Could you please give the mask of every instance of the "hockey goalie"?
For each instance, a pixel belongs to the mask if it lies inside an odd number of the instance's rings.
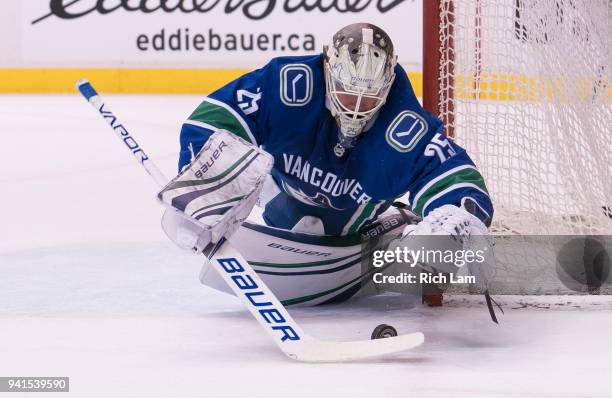
[[[262,68],[246,74],[212,93],[199,105],[183,125],[180,135],[179,174],[159,193],[159,199],[168,207],[162,223],[166,233],[180,247],[202,252],[223,237],[227,238],[244,256],[283,304],[316,305],[344,300],[356,294],[375,270],[364,265],[372,250],[363,240],[377,240],[377,245],[407,246],[415,242],[416,237],[434,235],[464,244],[474,236],[487,236],[494,210],[483,178],[465,151],[444,134],[442,122],[420,106],[404,69],[398,64],[392,41],[383,30],[369,23],[357,23],[341,28],[319,55],[274,58]],[[200,276],[202,283],[229,292],[226,285],[205,265]],[[261,207],[264,224],[245,221],[256,204]],[[393,203],[402,196],[409,203],[397,209]]]

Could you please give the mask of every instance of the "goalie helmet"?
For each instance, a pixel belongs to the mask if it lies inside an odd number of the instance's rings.
[[[342,147],[348,148],[353,146],[355,141],[363,131],[367,123],[374,117],[385,101],[395,77],[394,69],[397,58],[394,52],[393,45],[389,37],[383,30],[376,26],[368,23],[356,23],[344,27],[333,36],[333,44],[324,47],[325,62],[324,67],[326,83],[326,92],[330,109],[339,126],[339,140]]]

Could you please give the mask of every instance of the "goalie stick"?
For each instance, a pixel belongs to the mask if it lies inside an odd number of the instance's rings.
[[[280,349],[289,357],[298,361],[317,362],[343,361],[367,358],[408,350],[423,343],[424,335],[419,332],[381,339],[342,342],[334,341],[323,341],[304,333],[285,308],[242,256],[226,239],[222,238],[206,253],[213,267],[241,300],[254,317],[273,339]],[[78,90],[99,113],[115,132],[158,185],[163,188],[167,180],[153,162],[114,114],[108,108],[101,97],[87,79],[80,79],[76,85]]]

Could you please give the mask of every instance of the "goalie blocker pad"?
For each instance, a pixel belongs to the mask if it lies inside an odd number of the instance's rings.
[[[173,210],[174,223],[164,225],[164,230],[173,241],[182,247],[198,250],[203,250],[209,243],[215,243],[222,237],[229,237],[248,216],[257,200],[266,176],[270,173],[273,165],[273,157],[268,153],[225,130],[219,130],[208,139],[198,154],[184,170],[174,178],[159,192],[158,197],[162,204]]]

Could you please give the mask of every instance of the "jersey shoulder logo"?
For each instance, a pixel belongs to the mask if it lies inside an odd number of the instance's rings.
[[[421,116],[413,111],[407,110],[400,112],[390,124],[386,132],[386,140],[391,146],[400,152],[408,152],[415,148],[420,139],[424,136],[428,129],[428,125],[425,119]]]
[[[287,64],[280,69],[280,98],[283,103],[288,106],[304,106],[309,103],[312,98],[313,86],[313,75],[312,70],[307,64]]]
[[[247,90],[243,89],[239,89],[236,93],[238,105],[245,115],[248,115],[255,112],[260,108],[257,102],[261,99],[262,95],[260,88],[257,88],[257,92],[253,93]]]

